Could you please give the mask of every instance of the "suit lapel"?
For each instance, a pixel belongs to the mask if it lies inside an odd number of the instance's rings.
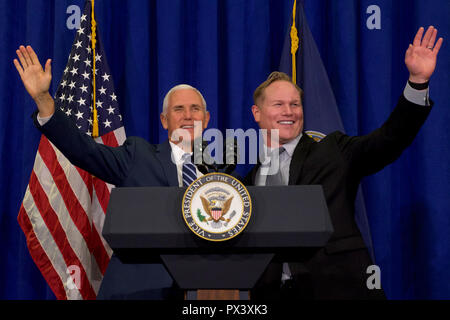
[[[261,165],[261,164],[258,160],[258,162],[252,169],[247,176],[244,183],[247,185],[255,185],[256,183],[256,175]]]
[[[164,143],[157,145],[157,154],[156,152],[157,157],[161,163],[163,170],[168,182],[169,186],[179,186],[177,171],[176,165],[172,160],[171,154],[172,152],[168,139]]]
[[[308,154],[311,147],[315,141],[311,138],[305,133],[303,133],[302,137],[294,150],[289,171],[289,185],[295,185],[301,173],[303,166],[305,160]],[[247,185],[255,185],[256,181],[256,175],[261,165],[259,161],[252,169],[246,177],[245,181]]]
[[[309,137],[306,133],[303,133],[302,137],[296,147],[293,154],[289,170],[289,185],[295,185],[297,182],[300,175],[306,158],[314,141],[313,139]]]

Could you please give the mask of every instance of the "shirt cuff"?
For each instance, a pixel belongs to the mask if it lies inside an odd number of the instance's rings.
[[[37,116],[37,120],[40,126],[42,126],[46,124],[51,118],[54,115],[51,115],[47,117],[40,117],[38,113]]]
[[[429,99],[429,88],[427,87],[426,89],[420,90],[414,89],[408,82],[404,90],[404,95],[407,100],[418,105],[427,106],[431,105],[430,104]]]

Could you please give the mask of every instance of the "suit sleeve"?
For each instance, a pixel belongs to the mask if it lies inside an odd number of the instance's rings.
[[[351,137],[338,132],[335,136],[338,146],[344,156],[348,160],[353,172],[360,177],[372,174],[380,170],[397,159],[401,154],[413,141],[431,110],[432,102],[430,106],[424,106],[415,104],[409,101],[402,94],[397,105],[386,122],[379,128],[367,135]]]
[[[128,174],[133,158],[135,146],[134,140],[127,139],[123,145],[118,147],[111,147],[97,143],[89,136],[81,132],[69,118],[57,108],[51,119],[41,127],[37,120],[37,111],[32,116],[36,126],[72,164],[90,173],[111,184],[118,185],[125,179]]]

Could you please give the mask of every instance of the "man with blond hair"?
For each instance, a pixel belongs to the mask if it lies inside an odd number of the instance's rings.
[[[420,28],[405,55],[405,63],[410,75],[409,79],[396,107],[386,122],[378,129],[368,135],[352,137],[340,132],[334,132],[325,137],[321,142],[317,142],[303,132],[303,123],[302,90],[284,73],[274,72],[255,90],[252,111],[255,120],[262,129],[268,129],[268,134],[265,146],[268,154],[277,154],[279,161],[279,170],[270,176],[262,165],[256,165],[247,177],[247,184],[260,185],[322,185],[334,231],[328,243],[303,263],[272,263],[251,294],[254,299],[375,299],[384,298],[383,289],[370,290],[366,284],[367,276],[367,267],[373,264],[354,218],[354,203],[358,187],[362,178],[380,170],[397,159],[404,150],[411,144],[431,110],[433,104],[428,98],[428,82],[435,69],[437,56],[443,41],[442,37],[436,42],[437,30],[430,26],[426,33]],[[272,130],[277,130],[278,139],[273,139]]]

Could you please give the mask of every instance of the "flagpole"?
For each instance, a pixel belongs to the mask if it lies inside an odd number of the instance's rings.
[[[294,3],[292,13],[293,20],[290,33],[291,41],[291,45],[292,65],[292,75],[291,73],[292,81],[295,85],[296,83],[296,53],[298,49],[299,43],[298,33],[297,30],[295,21],[296,15],[296,0],[294,0]]]
[[[94,13],[94,0],[91,0],[92,9],[91,12],[91,37],[93,56],[93,124],[92,137],[97,138],[99,135],[98,120],[96,104],[96,48],[96,23]]]

